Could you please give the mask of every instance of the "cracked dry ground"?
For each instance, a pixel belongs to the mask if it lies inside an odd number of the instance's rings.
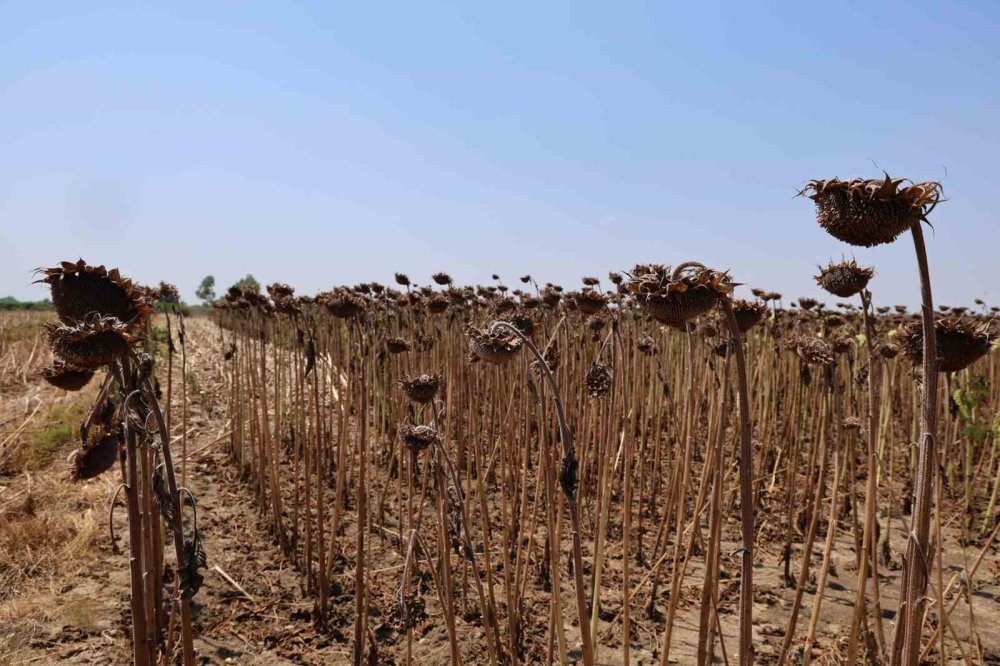
[[[354,605],[353,559],[339,561],[332,581],[330,628],[318,631],[314,624],[314,604],[301,576],[272,538],[255,502],[253,486],[242,479],[228,455],[220,330],[207,319],[188,319],[188,408],[186,482],[198,498],[198,522],[208,555],[207,579],[195,602],[196,651],[203,664],[351,664]],[[66,480],[66,456],[74,444],[67,442],[46,464],[32,471],[0,477],[0,601],[0,664],[128,664],[128,569],[125,555],[113,555],[107,528],[107,505],[117,482],[112,476],[74,485]],[[385,622],[404,562],[390,533],[374,529],[369,540],[370,624],[379,653],[366,655],[366,663],[405,663],[406,640]],[[794,592],[781,582],[780,548],[763,539],[756,556],[754,630],[759,663],[775,663]],[[837,663],[835,645],[848,630],[856,580],[851,534],[838,532],[817,643],[824,656],[813,663]],[[43,422],[59,410],[78,411],[94,397],[94,385],[80,394],[66,394],[24,376],[22,381],[0,388],[0,441],[38,406],[32,424]],[[974,586],[973,609],[984,651],[1000,660],[1000,560],[996,549],[989,551]],[[611,548],[605,573],[598,636],[600,664],[621,664],[621,553]],[[702,562],[695,556],[683,588],[673,642],[672,663],[694,663]],[[424,588],[427,615],[413,631],[414,664],[444,664],[449,662],[448,641],[435,590]],[[633,607],[632,664],[658,664],[663,616],[646,617],[644,591]],[[527,604],[526,662],[544,661],[549,595],[540,589],[536,599]],[[736,642],[737,557],[724,562],[720,619],[730,657]],[[466,664],[486,663],[484,632],[476,615],[459,616],[459,640]],[[889,567],[881,578],[886,631],[890,631],[900,572]],[[565,575],[563,593],[570,648],[580,643],[570,575]],[[978,548],[963,549],[951,538],[945,550],[946,577],[976,557]],[[176,457],[181,457],[180,396],[175,382],[173,443]],[[814,585],[806,593],[799,631],[807,624]],[[113,518],[120,540],[126,535],[123,510]],[[668,584],[661,584],[657,610],[666,610]],[[963,619],[954,626],[964,641],[969,623]],[[954,616],[969,617],[968,606],[961,600]],[[352,543],[355,525],[347,522],[344,541]],[[966,663],[953,648],[948,663]],[[723,552],[734,552],[739,544],[727,540]],[[816,563],[822,554],[822,537],[813,556]],[[650,567],[648,562],[633,574],[633,581]],[[585,563],[592,554],[585,539]],[[177,381],[180,365],[177,359],[173,378]]]

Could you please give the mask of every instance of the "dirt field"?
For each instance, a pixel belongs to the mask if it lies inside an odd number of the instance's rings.
[[[40,315],[7,316],[0,334],[7,338],[0,350],[0,664],[123,664],[130,660],[128,599],[129,573],[125,554],[114,554],[108,527],[110,502],[119,481],[117,472],[80,483],[69,483],[67,456],[76,444],[76,426],[96,390],[96,381],[80,394],[65,393],[42,382],[36,375],[49,356],[35,331]],[[325,629],[317,629],[314,599],[288,556],[273,539],[255,501],[253,485],[246,483],[230,456],[224,392],[223,345],[216,325],[206,318],[188,320],[189,408],[184,480],[198,498],[198,523],[209,559],[205,585],[195,600],[196,649],[203,664],[351,664],[354,599],[353,565],[344,558],[331,582],[331,616]],[[404,559],[394,533],[373,529],[368,547],[370,604],[368,664],[406,663],[407,637],[395,629],[390,617]],[[782,583],[781,544],[763,537],[756,552],[754,627],[759,663],[775,663],[795,590]],[[856,571],[851,532],[836,531],[831,572],[818,631],[814,663],[841,663],[853,605]],[[971,608],[964,597],[953,612],[953,629],[964,643],[974,622],[987,663],[1000,663],[1000,553],[995,546],[988,550],[972,587]],[[609,546],[597,636],[599,664],[621,664],[621,550]],[[449,642],[431,577],[423,574],[425,614],[414,629],[410,648],[414,664],[445,664],[449,659]],[[642,589],[632,611],[631,663],[658,664],[669,586],[663,584],[652,616],[643,611],[648,590]],[[703,558],[695,556],[682,591],[671,662],[695,663]],[[734,515],[723,531],[720,616],[724,650],[735,651],[738,566],[738,525]],[[548,647],[548,591],[532,580],[527,594],[524,663],[544,662]],[[483,628],[477,614],[460,615],[459,638],[466,664],[486,663]],[[961,546],[951,525],[946,528],[944,579],[972,566],[980,548]],[[882,567],[884,631],[891,634],[901,567]],[[572,577],[562,576],[566,619],[575,624]],[[127,539],[124,509],[118,508],[111,521],[123,550]],[[799,632],[806,628],[816,585],[812,580],[805,594]],[[174,455],[181,458],[181,425],[174,396]],[[571,658],[579,658],[579,631],[570,626],[567,635]],[[976,663],[964,659],[949,636],[948,663]],[[633,584],[652,568],[651,561],[632,567]],[[814,563],[822,557],[825,520],[815,544]],[[906,537],[898,520],[893,545],[901,549]],[[348,521],[343,536],[349,542],[357,528]],[[584,557],[587,562],[593,540],[584,539]],[[503,577],[501,565],[491,575]]]

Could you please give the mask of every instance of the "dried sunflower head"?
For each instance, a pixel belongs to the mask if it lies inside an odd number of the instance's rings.
[[[68,391],[79,391],[91,381],[95,370],[76,367],[60,358],[56,357],[51,365],[43,369],[40,374],[43,379],[58,388]]]
[[[502,320],[510,323],[522,333],[526,336],[531,336],[535,328],[535,322],[532,317],[522,310],[518,310],[504,314]]]
[[[71,457],[72,463],[71,477],[75,480],[85,480],[95,478],[111,468],[117,459],[121,435],[120,430],[115,429],[92,440],[74,452]]]
[[[433,400],[442,384],[442,379],[440,375],[434,374],[422,374],[416,377],[411,377],[405,374],[403,379],[399,383],[402,388],[409,399],[415,402],[423,404]]]
[[[831,262],[826,268],[820,267],[820,274],[815,277],[816,282],[826,291],[839,297],[846,298],[856,295],[866,288],[869,281],[874,276],[874,268],[859,267],[853,259],[851,262],[843,261],[836,263]]]
[[[517,308],[517,302],[512,298],[504,296],[501,296],[494,299],[492,305],[494,310],[498,313],[507,313],[515,311]]]
[[[650,356],[656,355],[658,352],[658,348],[652,337],[648,336],[644,336],[638,340],[636,344],[639,351],[645,355]]]
[[[804,310],[807,311],[811,310],[819,305],[819,302],[815,299],[807,297],[800,297],[797,302],[799,307]]]
[[[990,323],[982,323],[966,318],[943,318],[935,321],[935,334],[937,349],[939,372],[957,372],[967,367],[988,353],[996,339],[996,334]],[[923,328],[920,320],[906,323],[899,331],[896,339],[902,352],[914,364],[922,363],[923,357]]]
[[[668,266],[657,264],[642,264],[636,266],[631,273],[626,289],[649,314],[660,323],[679,328],[687,321],[707,312],[717,301],[720,295],[728,294],[735,286],[727,274],[692,264],[683,264],[673,271]]]
[[[557,337],[553,336],[550,341],[546,346],[542,353],[543,359],[550,372],[555,373],[558,369],[561,359],[561,353]],[[531,363],[530,368],[537,374],[542,374],[542,369],[537,360]]]
[[[410,351],[411,347],[408,341],[400,337],[395,337],[387,339],[386,343],[386,347],[389,352],[393,354],[398,354]]]
[[[483,329],[467,326],[466,330],[470,345],[470,361],[482,360],[494,364],[504,364],[510,361],[515,356],[522,346],[522,339],[507,328],[493,324]]]
[[[738,328],[741,333],[745,333],[759,323],[762,319],[767,310],[766,303],[759,301],[749,301],[740,299],[734,301],[732,305]]]
[[[451,284],[452,280],[451,276],[443,272],[439,272],[432,275],[432,280],[437,284],[441,286],[447,286]]]
[[[408,424],[400,424],[397,429],[398,438],[404,446],[414,452],[420,452],[427,448],[437,441],[438,437],[437,431],[432,427],[423,425],[415,426]]]
[[[808,336],[796,336],[787,343],[788,348],[795,352],[804,363],[808,365],[831,365],[834,361],[834,352],[830,345],[825,341],[819,338]]]
[[[600,312],[607,307],[608,297],[602,293],[592,289],[585,289],[576,295],[575,302],[578,309],[585,314],[590,315]]]
[[[595,361],[588,372],[585,379],[585,386],[590,397],[601,397],[609,393],[612,387],[612,374],[610,368],[599,361]]]
[[[122,277],[117,268],[109,271],[103,266],[90,266],[81,259],[76,263],[62,262],[60,266],[43,270],[44,277],[40,281],[50,285],[53,303],[60,320],[65,324],[72,326],[95,314],[101,317],[112,317],[129,325],[153,311],[151,298],[143,293],[131,280]]]
[[[138,342],[138,338],[130,332],[128,327],[115,318],[91,316],[85,320],[73,326],[63,326],[55,324],[46,325],[47,333],[54,353],[65,362],[82,369],[96,369],[113,363]]]
[[[541,293],[541,301],[547,306],[551,308],[557,307],[562,299],[562,292],[550,286],[544,289]]]
[[[323,295],[322,299],[326,306],[328,312],[336,318],[345,319],[352,319],[358,317],[364,312],[366,305],[364,298],[348,289],[339,288]]]
[[[853,348],[853,344],[849,338],[838,338],[832,341],[831,346],[832,349],[835,354],[843,354],[848,352]]]
[[[942,188],[938,182],[913,183],[905,179],[895,179],[886,174],[884,179],[855,179],[844,181],[837,179],[811,181],[799,192],[799,196],[807,196],[815,202],[818,222],[826,231],[839,240],[857,246],[869,247],[892,242],[914,224],[923,220],[942,198]]]
[[[446,312],[450,304],[448,298],[441,294],[435,294],[428,299],[426,306],[428,311],[433,314],[438,314]]]
[[[179,291],[175,285],[161,281],[156,291],[156,300],[168,303],[178,303],[180,299]]]

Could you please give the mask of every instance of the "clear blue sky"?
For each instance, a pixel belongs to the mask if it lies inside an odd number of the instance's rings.
[[[0,296],[43,297],[43,289],[30,285],[33,268],[76,257],[119,267],[140,282],[174,281],[188,300],[203,275],[214,274],[221,290],[249,271],[263,283],[281,280],[309,293],[341,283],[390,279],[398,270],[425,284],[433,271],[446,270],[462,281],[485,281],[496,271],[512,282],[522,273],[575,286],[580,276],[631,267],[635,262],[700,260],[732,271],[737,280],[792,295],[814,295],[815,264],[853,252],[815,225],[811,201],[792,198],[798,186],[815,177],[891,174],[943,181],[949,201],[939,207],[928,242],[937,302],[968,305],[976,296],[1000,303],[1000,192],[996,186],[1000,147],[1000,3],[674,3],[426,2],[114,3],[73,1],[0,3]],[[880,270],[872,286],[879,304],[918,301],[912,243],[905,237],[893,245],[853,253]]]

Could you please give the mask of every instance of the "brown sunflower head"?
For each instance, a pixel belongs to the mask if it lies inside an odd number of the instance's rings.
[[[803,362],[808,365],[831,365],[834,361],[834,353],[829,343],[817,337],[805,336],[796,336],[787,343],[788,348],[795,352]]]
[[[470,361],[474,362],[481,360],[497,365],[504,364],[512,360],[522,346],[521,338],[504,326],[498,326],[496,322],[484,329],[480,329],[470,326],[465,329],[469,338],[470,348]]]
[[[595,361],[586,375],[585,382],[586,389],[590,397],[601,397],[608,394],[612,387],[612,374],[610,368],[599,361]]]
[[[432,280],[437,284],[441,286],[447,286],[452,284],[452,280],[451,276],[443,272],[439,272],[432,275]]]
[[[811,310],[819,305],[819,302],[815,299],[808,297],[800,297],[797,302],[799,307],[803,310],[807,311]]]
[[[442,384],[442,379],[440,375],[434,374],[422,374],[416,377],[411,377],[405,374],[403,379],[399,383],[407,397],[413,401],[422,404],[432,401],[437,394]]]
[[[555,373],[558,369],[561,359],[561,352],[557,337],[553,336],[550,341],[546,346],[542,353],[543,359],[550,372]],[[539,364],[539,361],[536,360],[531,363],[530,368],[537,374],[541,375],[543,370]]]
[[[835,354],[843,354],[848,352],[853,349],[853,342],[848,338],[837,338],[832,341],[831,346],[832,349]]]
[[[366,305],[365,298],[348,289],[338,288],[324,295],[323,300],[329,313],[336,318],[343,319],[353,319],[360,316],[364,312]]]
[[[43,379],[58,388],[68,391],[78,391],[88,384],[94,374],[94,370],[76,367],[60,358],[56,357],[51,365],[43,369],[40,374]]]
[[[502,320],[510,323],[522,333],[526,336],[531,336],[535,329],[535,321],[528,313],[521,309],[503,314]]]
[[[92,479],[109,470],[114,464],[118,457],[118,453],[121,436],[120,430],[115,429],[100,436],[87,443],[72,454],[72,466],[71,475],[74,480],[81,480]]]
[[[719,296],[727,294],[736,286],[726,273],[705,268],[697,264],[688,263],[671,270],[668,266],[657,264],[638,264],[631,273],[626,289],[657,322],[682,329],[685,322],[707,312],[718,300]]]
[[[541,301],[548,307],[553,308],[559,305],[559,304],[562,299],[562,295],[561,291],[552,286],[546,286],[541,293]]]
[[[859,267],[853,259],[851,262],[843,261],[836,263],[831,262],[826,268],[820,267],[820,274],[815,276],[815,280],[823,289],[832,294],[844,298],[852,297],[866,288],[869,281],[874,276],[874,268]]]
[[[887,343],[880,346],[878,351],[882,358],[889,360],[893,359],[897,356],[899,352],[899,348],[894,344]]]
[[[46,327],[53,352],[65,362],[82,369],[96,369],[113,363],[138,342],[138,338],[132,334],[127,326],[114,317],[91,317],[73,326],[49,324]]]
[[[156,300],[168,303],[179,303],[180,299],[179,291],[175,285],[161,281],[158,287],[155,291]]]
[[[394,273],[394,278],[396,283],[401,286],[410,286],[411,282],[408,276],[402,273]]]
[[[517,308],[517,301],[510,297],[504,296],[498,296],[493,299],[492,306],[495,312],[500,313],[500,314],[514,312]]]
[[[130,324],[152,311],[151,298],[129,280],[122,277],[117,269],[108,270],[103,266],[90,266],[81,259],[77,262],[62,262],[60,266],[43,270],[44,277],[40,281],[50,285],[53,304],[60,319],[64,324],[75,325],[95,313],[101,317],[115,317],[118,321]]]
[[[658,348],[653,338],[647,335],[640,338],[636,344],[639,351],[643,354],[648,356],[652,356],[658,354]]]
[[[585,314],[590,315],[603,311],[607,307],[608,297],[604,294],[593,289],[585,289],[576,295],[575,301],[578,309]]]
[[[408,341],[400,337],[393,337],[386,340],[386,347],[389,352],[393,354],[401,354],[410,351],[411,347]]]
[[[857,246],[869,247],[892,242],[915,223],[925,220],[927,215],[942,198],[942,188],[938,182],[913,183],[905,179],[894,179],[886,174],[884,179],[855,179],[844,181],[837,179],[811,181],[799,192],[799,196],[807,196],[815,202],[818,222],[826,231],[839,240]]]
[[[436,294],[427,299],[426,306],[428,311],[433,314],[440,314],[447,311],[450,303],[448,298],[444,295],[440,294]]]
[[[942,318],[935,321],[935,333],[939,372],[957,372],[967,367],[988,353],[996,339],[996,334],[991,325],[965,318]],[[923,328],[920,321],[913,321],[903,325],[896,338],[901,351],[915,365],[923,362]]]
[[[741,333],[745,333],[759,323],[762,319],[767,310],[766,304],[761,301],[749,301],[740,299],[733,302],[733,310],[737,323],[738,328]]]
[[[397,431],[399,441],[408,449],[416,453],[425,450],[438,440],[438,433],[434,428],[424,425],[415,426],[408,424],[399,424]]]

